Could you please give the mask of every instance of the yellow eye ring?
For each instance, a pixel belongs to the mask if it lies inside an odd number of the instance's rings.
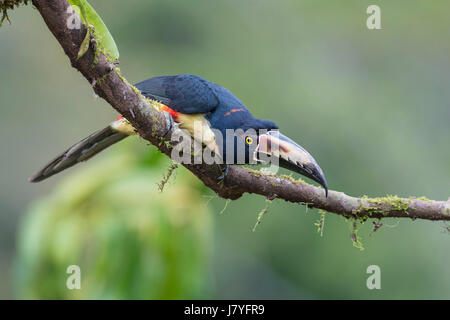
[[[251,137],[247,136],[245,140],[248,145],[251,145],[253,143],[253,139]]]

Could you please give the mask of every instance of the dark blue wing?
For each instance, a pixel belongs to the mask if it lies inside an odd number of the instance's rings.
[[[159,101],[174,110],[182,113],[189,114],[205,113],[212,112],[218,106],[219,102],[215,94],[208,84],[208,81],[200,77],[193,75],[175,75],[173,76],[161,76],[148,79],[135,85],[145,96],[151,99]]]

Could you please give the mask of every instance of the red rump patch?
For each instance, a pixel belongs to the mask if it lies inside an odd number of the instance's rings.
[[[120,119],[124,117],[120,114],[119,115],[115,120],[116,121],[120,120]]]
[[[163,105],[162,110],[167,112],[171,115],[174,120],[177,120],[179,113],[176,111],[172,109],[165,105]]]

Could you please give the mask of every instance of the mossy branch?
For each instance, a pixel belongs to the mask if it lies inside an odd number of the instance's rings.
[[[375,198],[364,197],[360,198],[351,197],[341,192],[329,191],[329,196],[325,197],[323,189],[310,185],[300,180],[295,180],[289,177],[264,174],[235,166],[230,166],[228,173],[223,183],[218,183],[217,178],[221,173],[221,169],[217,166],[204,164],[196,165],[183,164],[207,186],[216,192],[220,197],[233,200],[239,198],[245,193],[252,193],[262,195],[266,198],[271,199],[279,198],[291,202],[302,204],[306,204],[311,208],[317,208],[341,215],[345,217],[358,219],[394,217],[434,220],[450,220],[450,201],[435,201],[422,198],[401,198],[394,196]],[[65,0],[32,0],[33,3],[39,11],[50,30],[59,42],[74,67],[92,84],[96,94],[103,98],[114,108],[128,119],[142,137],[157,147],[162,152],[170,156],[171,144],[161,143],[161,139],[166,131],[166,123],[165,118],[158,108],[158,102],[144,98],[137,89],[130,85],[120,73],[115,63],[96,47],[96,42],[94,38],[89,43],[89,47],[84,55],[78,60],[78,53],[87,31],[83,24],[80,29],[68,29],[66,22],[68,18],[67,8],[70,4]],[[166,136],[170,139],[170,133]]]

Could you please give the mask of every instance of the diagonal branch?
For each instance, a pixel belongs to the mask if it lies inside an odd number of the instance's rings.
[[[309,207],[321,209],[347,217],[362,218],[407,217],[412,219],[443,220],[450,220],[450,201],[435,201],[422,198],[413,198],[405,199],[394,196],[379,198],[355,198],[336,191],[330,191],[327,199],[323,190],[299,180],[294,180],[290,177],[266,175],[259,172],[231,165],[223,183],[216,182],[221,170],[217,166],[204,164],[194,165],[183,164],[207,186],[213,190],[221,197],[234,200],[240,197],[245,193],[253,193],[262,195],[271,200],[277,198],[291,202],[307,204]],[[78,29],[68,29],[67,22],[69,17],[67,0],[32,0],[33,4],[38,9],[49,29],[57,39],[71,63],[92,85],[95,92],[126,118],[137,130],[140,136],[156,146],[162,152],[169,156],[171,150],[169,145],[164,143],[163,135],[166,131],[166,122],[157,102],[145,98],[131,85],[121,75],[116,65],[105,56],[97,46],[93,35],[88,51],[78,60],[77,55],[87,31],[83,25]]]

